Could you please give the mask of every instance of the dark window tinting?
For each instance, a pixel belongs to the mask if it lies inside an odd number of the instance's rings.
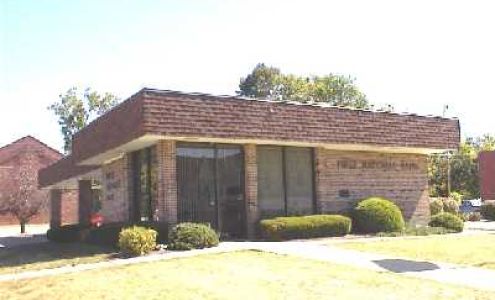
[[[155,146],[137,151],[132,154],[132,170],[133,176],[134,198],[133,213],[135,221],[149,221],[153,219],[153,203],[156,198],[157,188],[156,152]]]
[[[293,215],[301,215],[314,213],[313,159],[313,153],[311,148],[267,146],[259,146],[257,150],[258,178],[258,200],[262,217]]]
[[[235,145],[192,143],[180,143],[177,147],[177,174],[178,196],[178,219],[182,222],[186,221],[208,223],[227,236],[241,237],[244,232],[244,218],[245,210],[244,197],[243,156],[242,147]]]

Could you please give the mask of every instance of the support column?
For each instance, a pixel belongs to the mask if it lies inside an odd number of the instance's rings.
[[[90,217],[92,209],[92,188],[91,190],[92,185],[91,180],[79,180],[78,204],[78,208],[79,224],[87,227],[90,223]]]
[[[165,222],[171,225],[176,224],[178,220],[177,216],[178,214],[177,176],[176,175],[176,142],[169,140],[159,141],[157,148],[158,192],[156,219],[161,222]]]
[[[256,145],[252,144],[244,145],[245,185],[245,195],[247,223],[247,235],[249,239],[255,238],[259,219],[258,200],[257,164],[256,151]]]
[[[314,185],[316,208],[316,213],[323,213],[323,206],[322,202],[324,197],[324,191],[322,190],[324,186],[321,181],[322,181],[322,176],[325,166],[323,154],[325,149],[316,147],[318,148],[314,148]]]
[[[50,191],[50,228],[57,228],[61,226],[62,224],[62,206],[61,208],[62,202],[61,204],[62,196],[62,191],[59,189],[53,189],[51,190]]]

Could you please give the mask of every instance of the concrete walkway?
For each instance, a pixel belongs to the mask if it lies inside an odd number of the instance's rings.
[[[440,282],[449,283],[468,287],[495,291],[495,270],[463,266],[453,264],[424,261],[417,261],[405,258],[388,256],[362,252],[324,245],[317,242],[303,242],[298,241],[292,242],[266,244],[259,244],[258,250],[301,257],[303,258],[312,259],[379,271],[386,271],[412,277],[434,280]]]
[[[7,281],[42,277],[117,266],[179,258],[191,257],[199,255],[246,250],[256,250],[285,255],[297,256],[302,258],[323,261],[384,272],[391,272],[407,276],[432,280],[475,288],[495,291],[495,271],[479,268],[461,266],[451,264],[411,260],[402,258],[367,253],[344,249],[332,246],[323,245],[320,241],[290,241],[288,242],[223,242],[218,247],[206,249],[181,252],[168,251],[147,256],[124,259],[115,259],[110,261],[34,271],[12,274],[0,275],[0,282]]]

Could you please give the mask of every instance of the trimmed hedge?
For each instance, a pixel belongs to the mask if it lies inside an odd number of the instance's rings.
[[[372,197],[360,201],[354,209],[353,216],[354,227],[356,232],[365,233],[392,232],[399,232],[404,230],[405,224],[401,211],[398,206],[389,200],[378,197]]]
[[[208,225],[196,223],[184,222],[186,223],[180,223],[174,226],[171,230],[169,234],[167,248],[173,250],[186,250],[207,248],[219,245],[219,237],[217,233]]]
[[[484,219],[492,221],[495,221],[495,204],[482,204],[480,212]]]
[[[48,240],[50,241],[63,243],[78,242],[84,241],[89,233],[88,229],[78,224],[73,224],[69,225],[64,225],[60,227],[56,228],[49,228],[46,234]]]
[[[449,213],[445,212],[432,216],[430,223],[429,221],[429,226],[434,227],[442,227],[448,229],[450,229],[456,232],[462,232],[463,230],[464,224],[461,218],[460,218],[456,215]]]
[[[156,243],[157,233],[155,230],[143,227],[137,226],[132,226],[134,227],[124,228],[119,234],[118,246],[121,251],[129,255],[137,256],[147,254],[154,250],[157,244]]]
[[[329,237],[338,236],[343,236],[349,233],[351,229],[351,219],[347,217],[339,215],[312,215],[308,216],[282,217],[271,219],[262,220],[260,224],[262,236],[267,239],[277,241],[290,239],[303,238]]]

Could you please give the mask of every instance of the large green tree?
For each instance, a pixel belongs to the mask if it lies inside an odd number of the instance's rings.
[[[431,156],[429,162],[429,177],[430,195],[437,197],[446,197],[449,193],[449,172],[450,174],[450,192],[457,192],[463,195],[465,199],[472,198],[478,198],[480,194],[478,171],[478,155],[480,151],[488,151],[495,150],[495,137],[487,134],[476,138],[468,137],[460,145],[458,152],[447,154],[447,153]]]
[[[250,74],[240,80],[238,95],[256,98],[264,98],[274,100],[325,103],[332,105],[359,108],[370,108],[370,105],[365,95],[356,85],[354,79],[349,76],[330,74],[323,76],[301,76],[290,74],[284,74],[277,68],[260,63],[254,68]]]
[[[58,118],[58,122],[60,126],[64,141],[64,150],[67,154],[71,152],[72,137],[77,132],[87,125],[90,121],[103,114],[116,105],[120,101],[117,97],[109,93],[101,94],[88,88],[87,88],[81,93],[74,86],[59,96],[59,100],[48,107]]]

